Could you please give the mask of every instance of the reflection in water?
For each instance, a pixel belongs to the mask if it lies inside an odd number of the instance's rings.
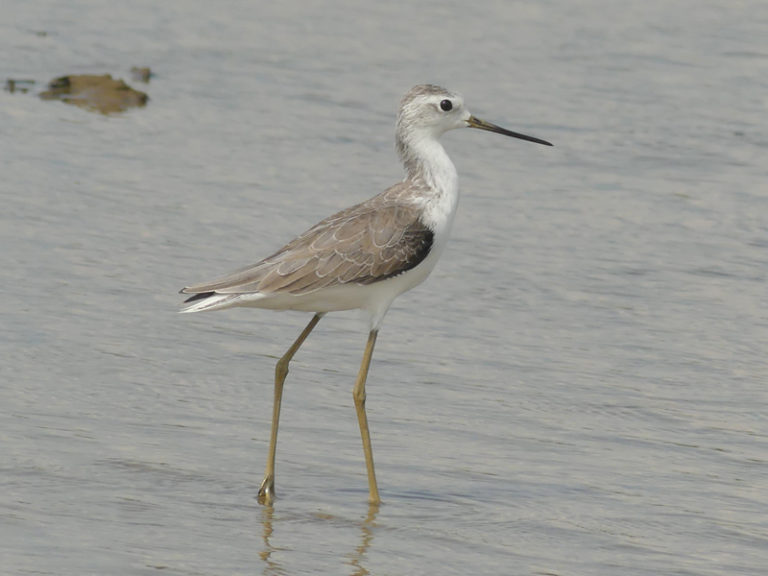
[[[271,506],[262,506],[262,522],[263,530],[262,537],[264,544],[264,548],[259,554],[265,565],[263,572],[266,575],[282,575],[286,574],[282,567],[275,561],[271,557],[272,553],[275,549],[270,542],[273,530],[273,507]]]
[[[368,512],[365,518],[359,523],[360,533],[360,540],[352,552],[348,555],[349,563],[353,568],[350,576],[368,576],[371,572],[362,564],[373,541],[375,520],[379,510],[379,504],[369,504]],[[262,537],[264,545],[263,549],[259,554],[264,566],[263,574],[283,576],[288,573],[272,556],[272,552],[281,549],[271,543],[273,531],[273,522],[274,508],[270,506],[262,506],[262,524],[263,528]],[[325,518],[326,521],[332,518]]]
[[[379,505],[371,503],[365,520],[360,523],[361,533],[360,543],[349,556],[349,563],[354,569],[351,576],[367,576],[371,573],[363,566],[363,561],[372,542],[373,538],[373,529],[375,525],[375,519],[379,509]]]

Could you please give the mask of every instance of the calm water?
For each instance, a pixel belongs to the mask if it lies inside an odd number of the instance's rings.
[[[0,265],[4,290],[0,303],[0,571],[4,574],[281,574],[759,575],[768,567],[768,134],[768,5],[763,2],[490,2],[424,2],[416,12],[405,2],[321,6],[298,2],[189,5],[181,2],[12,2],[0,26],[2,75],[45,82],[64,73],[110,73],[127,78],[131,65],[152,66],[148,108],[109,118],[23,94],[0,93]],[[369,382],[368,406],[383,506],[371,512],[351,392],[367,329],[353,313],[326,317],[296,359],[287,384],[278,455],[278,501],[272,510],[255,503],[267,449],[274,363],[308,320],[307,315],[248,310],[179,317],[179,287],[254,261],[323,216],[381,190],[401,177],[391,142],[396,104],[405,89],[427,80],[461,91],[476,115],[555,142],[553,150],[474,131],[451,132],[444,140],[462,176],[462,203],[449,250],[429,281],[396,302],[382,329]]]

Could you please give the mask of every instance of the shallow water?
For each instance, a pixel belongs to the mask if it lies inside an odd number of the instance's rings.
[[[110,73],[128,78],[131,65],[152,66],[146,109],[107,117],[22,94],[0,93],[2,179],[0,339],[0,572],[10,574],[454,574],[705,575],[764,574],[768,559],[768,394],[765,353],[768,336],[768,188],[766,114],[768,12],[764,3],[651,2],[631,7],[606,2],[488,3],[475,8],[446,1],[422,3],[416,13],[405,3],[310,5],[294,2],[252,5],[13,3],[0,27],[5,76],[45,81],[66,73]],[[353,313],[325,317],[292,364],[283,405],[274,509],[255,503],[268,443],[273,364],[309,319],[307,315],[250,310],[178,316],[178,288],[256,260],[323,216],[378,192],[401,176],[391,145],[395,107],[405,89],[428,80],[462,92],[475,115],[555,142],[553,150],[474,131],[448,133],[444,139],[462,177],[462,201],[449,249],[427,283],[395,302],[380,335],[367,390],[382,507],[368,510],[366,478],[350,391],[365,341],[365,326]]]

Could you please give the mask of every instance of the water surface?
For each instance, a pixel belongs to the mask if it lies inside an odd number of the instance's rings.
[[[11,574],[288,574],[759,575],[768,563],[768,400],[765,353],[768,336],[768,205],[765,133],[768,15],[764,3],[491,2],[473,7],[457,2],[312,5],[295,1],[267,4],[108,3],[11,3],[0,29],[5,76],[45,81],[66,73],[108,73],[126,77],[134,64],[153,67],[147,108],[108,118],[22,94],[0,93],[2,328],[0,332],[0,572]],[[555,142],[553,150],[474,131],[448,133],[444,140],[461,176],[463,194],[451,244],[429,281],[396,302],[381,331],[368,384],[368,408],[383,506],[371,512],[351,392],[367,329],[352,313],[326,317],[299,352],[286,385],[278,455],[277,504],[267,509],[255,503],[268,443],[273,365],[309,319],[303,314],[244,311],[178,316],[178,288],[257,260],[326,214],[381,191],[402,175],[391,146],[397,100],[411,85],[428,81],[462,91],[472,112],[485,119]]]

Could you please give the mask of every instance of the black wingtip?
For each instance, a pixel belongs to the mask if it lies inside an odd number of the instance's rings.
[[[193,295],[185,300],[184,304],[193,302],[207,298],[215,294],[215,292],[208,292],[198,293]],[[182,289],[182,293],[184,293]]]

